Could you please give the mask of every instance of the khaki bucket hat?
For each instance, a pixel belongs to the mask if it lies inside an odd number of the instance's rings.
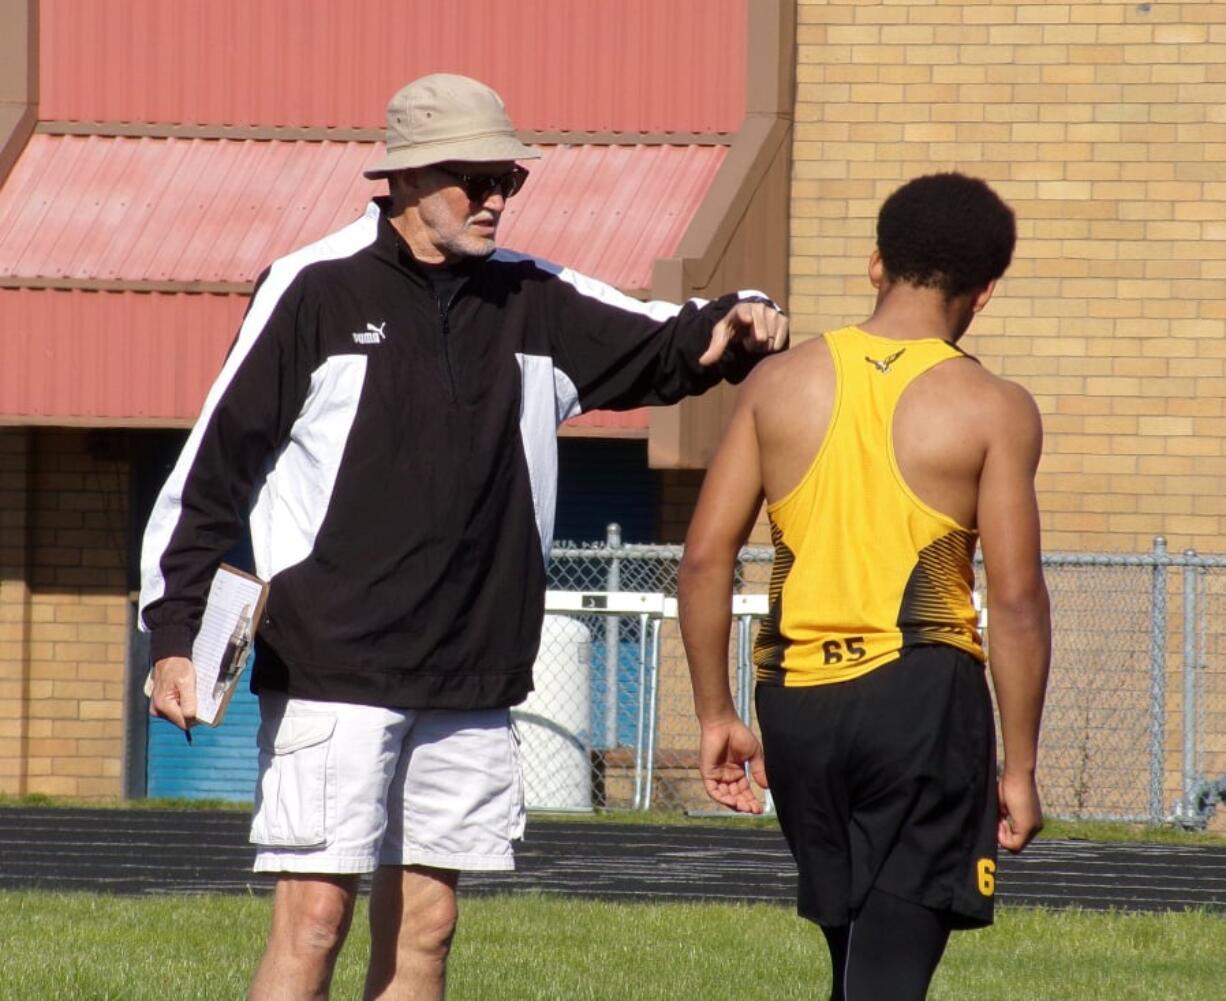
[[[451,161],[490,162],[540,158],[541,153],[519,142],[499,94],[477,80],[462,75],[439,73],[422,77],[406,85],[390,99],[387,110],[386,156],[363,173],[372,180],[395,171]]]

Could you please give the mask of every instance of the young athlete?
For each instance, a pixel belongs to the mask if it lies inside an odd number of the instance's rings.
[[[991,374],[956,345],[1010,263],[1015,241],[1014,214],[983,181],[949,172],[915,179],[888,197],[880,211],[868,272],[878,300],[865,322],[827,333],[761,365],[745,383],[727,433],[710,467],[689,533],[680,578],[681,623],[701,726],[700,769],[710,797],[738,811],[761,812],[744,767],[771,793],[799,871],[798,913],[822,926],[833,960],[835,1001],[923,999],[952,929],[986,925],[992,921],[997,844],[1020,852],[1042,826],[1034,768],[1051,644],[1048,599],[1040,564],[1039,518],[1033,483],[1043,436],[1038,411],[1024,388]],[[768,613],[755,644],[756,703],[763,744],[737,717],[729,689],[727,659],[733,567],[765,497],[775,551]],[[975,544],[983,547],[992,655],[987,659],[972,598]],[[1001,719],[1004,759],[998,782],[992,706],[982,666],[988,659]]]

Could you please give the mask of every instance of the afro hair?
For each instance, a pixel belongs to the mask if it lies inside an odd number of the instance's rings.
[[[939,288],[948,298],[975,291],[1000,277],[1010,264],[1016,241],[1015,217],[1012,211],[984,181],[953,172],[928,175],[913,179],[890,195],[881,207],[877,221],[877,247],[890,279],[922,287]]]

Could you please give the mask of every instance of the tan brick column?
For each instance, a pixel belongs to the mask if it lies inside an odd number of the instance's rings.
[[[26,784],[30,793],[87,798],[108,798],[122,795],[124,687],[127,617],[126,574],[128,465],[118,431],[46,430],[35,432],[31,478],[30,618],[28,652]]]

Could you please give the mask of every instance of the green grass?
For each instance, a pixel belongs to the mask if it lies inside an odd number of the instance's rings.
[[[0,808],[12,807],[19,808],[106,809],[131,810],[168,810],[181,811],[218,810],[251,813],[252,803],[231,800],[189,799],[156,799],[150,798],[128,799],[81,799],[41,794],[27,794],[17,795],[0,793]]]
[[[1104,842],[1131,843],[1198,844],[1226,847],[1226,835],[1209,831],[1189,831],[1173,825],[1153,825],[1133,823],[1075,820],[1048,818],[1039,837],[1043,839],[1075,839]]]
[[[462,899],[462,917],[450,968],[449,1001],[673,1001],[686,998],[784,1001],[825,997],[830,970],[820,932],[785,908],[767,905],[614,904],[533,895]],[[0,892],[0,991],[8,1001],[158,1001],[242,997],[261,950],[271,906],[269,897],[220,896],[128,898],[95,895]],[[1222,997],[1221,944],[1226,934],[1226,917],[1208,913],[1137,915],[1005,908],[994,928],[955,935],[930,993],[931,1001],[1066,1001],[1107,998],[1117,1001],[1219,1001]],[[364,900],[337,971],[333,998],[360,997],[367,941]]]

